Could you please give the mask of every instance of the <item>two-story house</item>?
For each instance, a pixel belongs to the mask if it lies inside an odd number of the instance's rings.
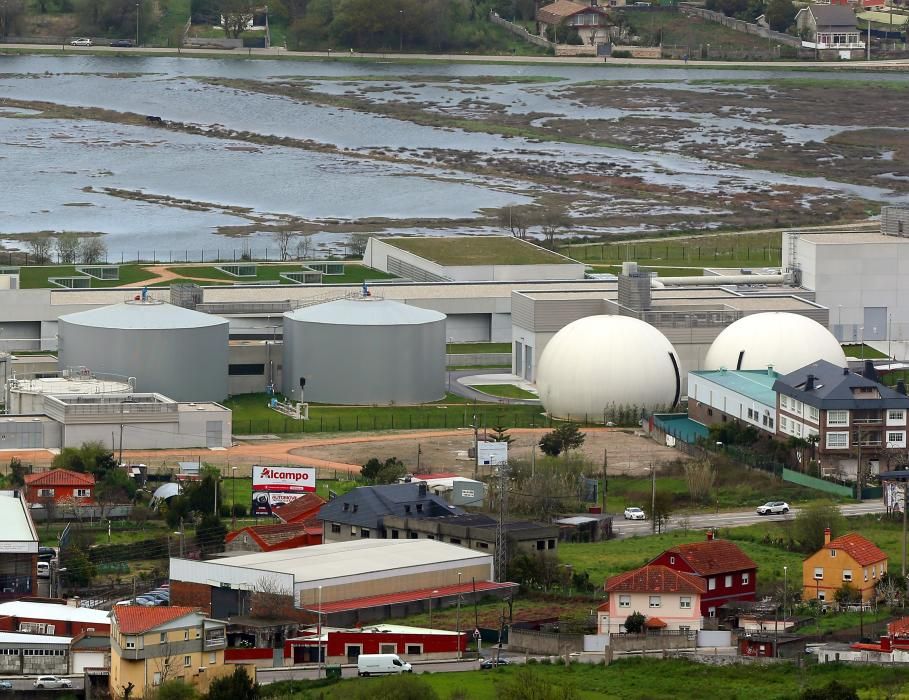
[[[704,584],[704,591],[700,598],[701,614],[705,617],[715,617],[719,608],[728,602],[755,601],[757,565],[733,542],[715,538],[712,532],[708,532],[706,541],[679,545],[667,550],[651,561],[650,565],[664,566],[700,578]]]
[[[72,503],[90,505],[94,502],[95,479],[92,474],[63,469],[54,469],[44,472],[26,474],[24,478],[26,490],[26,500],[30,503]]]
[[[887,570],[888,562],[887,555],[871,541],[855,533],[850,533],[831,540],[831,529],[826,527],[824,534],[825,543],[822,549],[805,559],[803,563],[803,599],[824,602],[833,602],[835,592],[847,583],[860,594],[863,602],[873,601],[875,597],[875,586]]]
[[[111,647],[110,689],[112,697],[122,697],[129,687],[129,698],[143,699],[162,683],[178,678],[204,691],[213,679],[233,672],[233,666],[224,666],[224,651],[227,642],[225,622],[209,619],[196,608],[179,606],[147,607],[132,605],[118,605],[112,610],[110,631]]]
[[[698,631],[702,627],[701,598],[706,591],[706,584],[698,576],[674,570],[662,565],[649,564],[641,568],[614,576],[606,581],[605,587],[609,600],[598,608],[598,634],[626,632],[624,625],[627,618],[634,613],[641,613],[646,617],[645,628],[656,630]]]
[[[815,49],[823,57],[829,56],[843,58],[860,57],[865,45],[858,28],[855,13],[851,7],[832,4],[810,4],[797,11],[795,22],[800,34],[803,38],[802,47]]]
[[[909,397],[885,386],[872,378],[874,368],[866,367],[865,376],[836,366],[826,361],[820,361],[778,378],[772,386],[778,397],[777,437],[784,440],[791,437],[817,440],[815,456],[822,470],[840,471],[855,477],[858,463],[862,464],[864,474],[897,451],[904,452],[907,445],[907,416],[909,412]]]
[[[415,519],[465,514],[462,509],[450,505],[442,498],[430,492],[425,482],[359,487],[326,503],[319,511],[318,518],[323,524],[323,544],[370,538],[376,539],[395,538],[388,534],[384,521],[385,516],[394,515]]]
[[[608,15],[605,10],[594,3],[569,0],[558,0],[542,6],[536,12],[536,18],[538,34],[556,43],[565,43],[567,29],[575,29],[584,45],[591,45],[608,40]]]

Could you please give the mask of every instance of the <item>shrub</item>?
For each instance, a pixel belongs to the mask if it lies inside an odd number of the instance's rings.
[[[611,57],[616,58],[632,58],[631,50],[615,50],[611,52]]]

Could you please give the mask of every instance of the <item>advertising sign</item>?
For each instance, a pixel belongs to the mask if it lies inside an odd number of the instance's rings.
[[[272,507],[290,502],[304,493],[316,491],[316,474],[314,468],[304,467],[262,466],[253,466],[252,493],[252,515],[272,515]]]
[[[508,460],[508,442],[490,442],[480,441],[477,443],[478,457],[477,461],[479,465],[483,465],[494,466],[507,464]]]

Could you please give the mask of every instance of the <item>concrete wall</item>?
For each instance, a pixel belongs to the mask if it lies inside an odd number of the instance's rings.
[[[7,449],[54,449],[62,447],[62,425],[45,416],[37,416],[25,418],[12,418],[0,415],[0,443]],[[106,441],[111,437],[108,432]]]
[[[277,342],[252,340],[248,341],[231,341],[228,350],[228,391],[230,396],[264,392],[271,379],[277,388],[281,386],[283,359],[282,341],[283,327],[277,329]],[[262,373],[256,374],[238,374],[232,373],[231,367],[236,365],[262,365],[263,369]]]
[[[171,414],[176,420],[165,422],[148,422],[136,421],[124,422],[123,439],[123,449],[173,449],[184,448],[229,447],[231,443],[232,429],[232,413],[225,409],[200,407],[190,408]],[[112,433],[117,434],[117,445],[119,449],[119,431],[121,422],[112,418],[94,423],[69,423],[62,427],[63,447],[77,447],[86,442],[99,441],[107,445]],[[207,432],[209,422],[220,424],[220,443],[208,445]]]
[[[584,634],[558,634],[511,627],[509,631],[508,644],[509,651],[515,651],[520,653],[557,656],[584,651]]]

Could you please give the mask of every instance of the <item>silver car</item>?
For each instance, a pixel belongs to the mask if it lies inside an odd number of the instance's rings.
[[[39,676],[33,684],[36,689],[57,689],[72,688],[72,683],[70,679],[50,675],[52,676]]]
[[[758,515],[787,514],[790,509],[788,503],[781,501],[771,501],[759,506],[756,511]]]

